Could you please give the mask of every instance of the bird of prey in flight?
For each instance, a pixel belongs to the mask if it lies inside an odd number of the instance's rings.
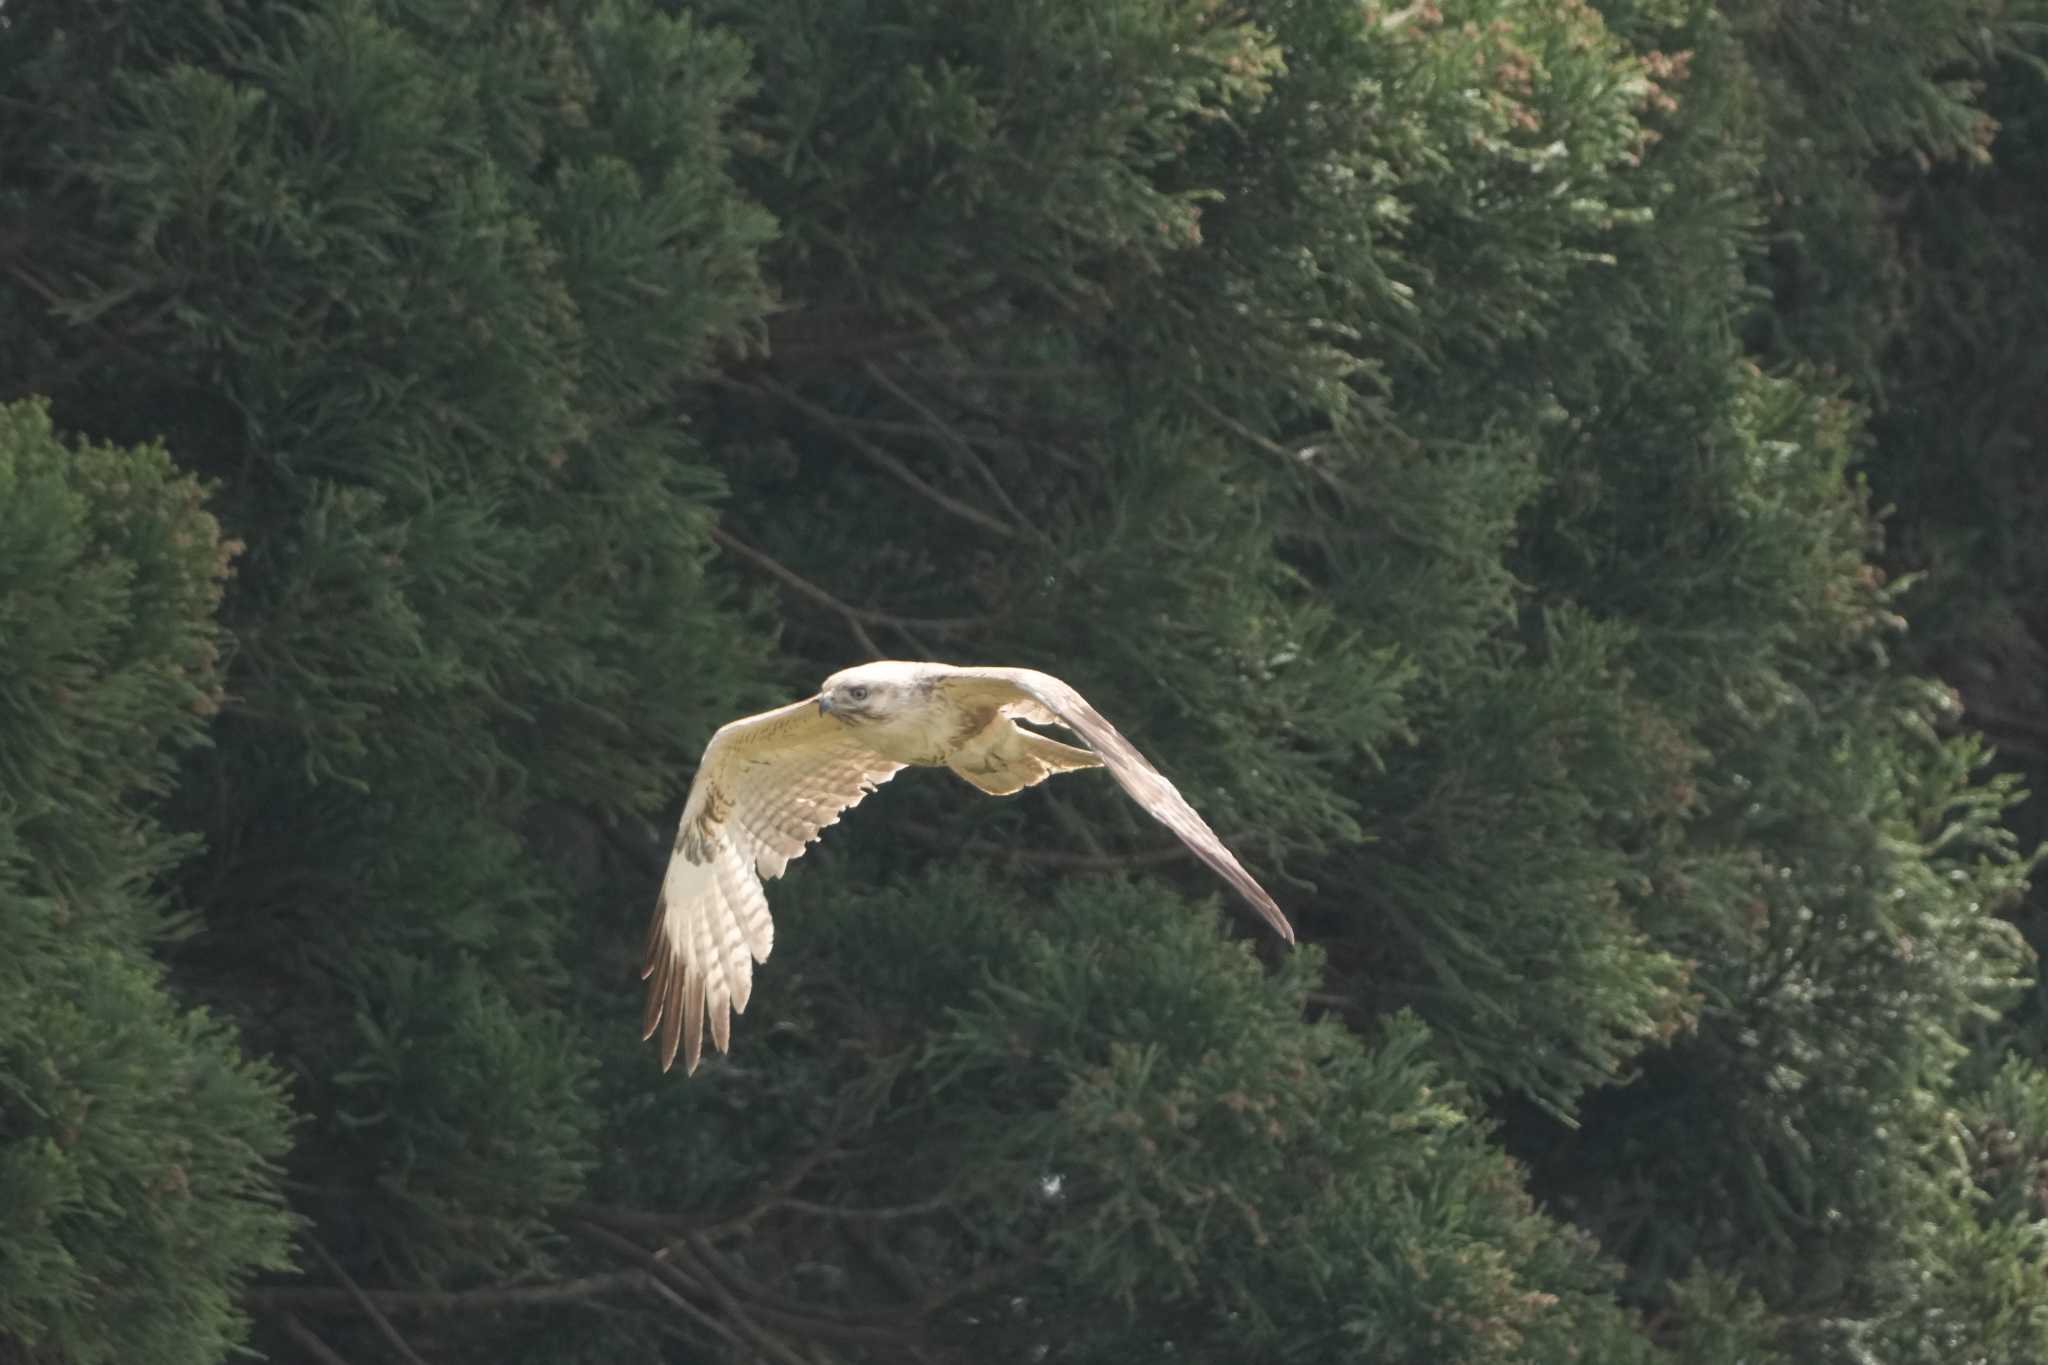
[[[1279,907],[1165,777],[1075,690],[1057,677],[1027,669],[884,660],[844,670],[826,679],[817,696],[728,723],[707,744],[686,803],[650,928],[642,974],[649,982],[643,1037],[659,1036],[664,1071],[681,1052],[691,1073],[700,1061],[706,1019],[718,1050],[728,1049],[731,1011],[743,1012],[751,995],[752,965],[771,953],[773,929],[762,881],[776,876],[846,810],[906,766],[945,767],[990,795],[1009,796],[1056,773],[1104,766],[1130,796],[1235,888],[1289,944],[1295,935]],[[1090,746],[1077,748],[1015,724],[1017,720],[1067,727]]]

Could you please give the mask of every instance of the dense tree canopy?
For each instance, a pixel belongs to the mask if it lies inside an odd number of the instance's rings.
[[[234,1348],[359,1361],[2027,1361],[2048,1357],[2048,1079],[2023,896],[2041,821],[2022,788],[2043,760],[2041,487],[2043,28],[1992,0],[1912,0],[1882,13],[1684,0],[1357,0],[659,3],[654,0],[81,0],[0,9],[0,930],[0,1360],[219,1360]],[[885,655],[1035,665],[1069,678],[1153,754],[1290,909],[1302,949],[1258,939],[1175,844],[1091,774],[985,801],[941,773],[906,773],[770,890],[781,929],[729,1058],[663,1078],[636,1035],[640,935],[695,756],[715,725]]]

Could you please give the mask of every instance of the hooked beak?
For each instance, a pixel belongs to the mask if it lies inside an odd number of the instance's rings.
[[[820,694],[817,699],[817,707],[820,715],[829,715],[832,711],[832,705],[828,695]]]

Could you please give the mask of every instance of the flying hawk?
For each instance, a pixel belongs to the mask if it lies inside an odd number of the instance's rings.
[[[725,724],[709,740],[691,788],[651,924],[642,975],[649,980],[643,1037],[659,1033],[663,1070],[672,1066],[680,1048],[691,1073],[700,1061],[706,1017],[717,1049],[729,1047],[730,1010],[743,1012],[750,997],[753,962],[768,958],[774,933],[762,881],[779,876],[827,826],[906,766],[946,767],[989,795],[1008,796],[1060,772],[1104,766],[1129,795],[1242,894],[1289,944],[1295,935],[1281,910],[1167,779],[1074,689],[1054,676],[1028,669],[885,661],[844,670],[826,679],[817,696]],[[1091,747],[1076,748],[1015,724],[1017,720],[1068,727]]]

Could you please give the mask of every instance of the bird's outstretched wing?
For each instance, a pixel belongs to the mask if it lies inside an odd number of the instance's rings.
[[[761,879],[778,877],[821,831],[903,767],[859,743],[846,728],[819,713],[813,698],[725,724],[707,745],[684,809],[648,936],[642,975],[649,981],[643,1037],[659,1034],[663,1070],[672,1066],[680,1049],[690,1072],[699,1064],[706,1018],[716,1047],[727,1049],[731,1010],[743,1012],[750,997],[753,962],[768,958],[774,932]]]
[[[1111,775],[1140,806],[1177,835],[1194,854],[1232,885],[1289,944],[1295,941],[1294,931],[1280,908],[1162,773],[1076,690],[1055,676],[1028,669],[992,667],[949,668],[938,685],[964,704],[998,705],[1008,714],[1036,723],[1057,723],[1079,734],[1101,758]]]

